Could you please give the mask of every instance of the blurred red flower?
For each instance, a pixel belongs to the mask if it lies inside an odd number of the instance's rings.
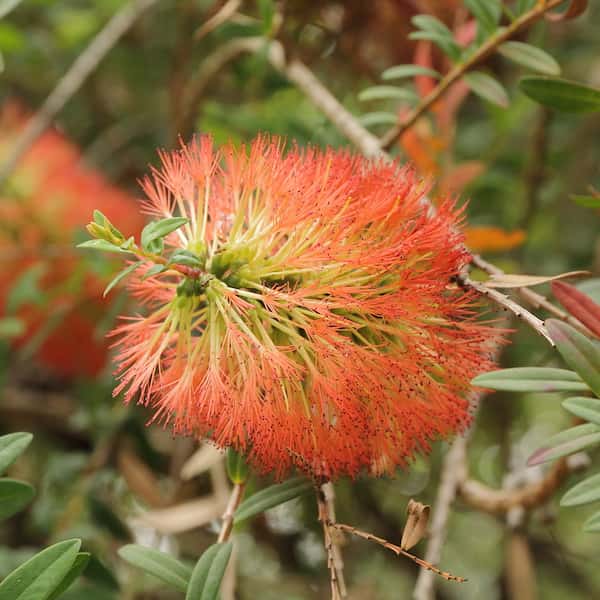
[[[107,308],[101,297],[104,287],[114,273],[114,263],[103,265],[87,254],[74,249],[75,237],[79,237],[92,209],[97,207],[122,224],[124,229],[132,234],[141,230],[144,221],[133,197],[110,184],[98,173],[82,165],[80,151],[56,130],[49,130],[34,143],[0,192],[0,251],[3,263],[0,273],[0,305],[3,315],[17,316],[24,324],[24,334],[14,340],[16,347],[25,347],[43,364],[61,376],[94,375],[104,366],[107,356],[107,343],[98,327],[105,317]],[[5,105],[0,115],[0,160],[8,156],[16,138],[28,120],[28,114],[16,102]]]
[[[231,446],[244,453],[257,468],[282,477],[293,466],[323,477],[390,472],[430,445],[428,441],[458,432],[470,421],[464,393],[474,375],[489,368],[487,343],[495,333],[475,319],[473,298],[451,282],[468,259],[459,230],[461,213],[450,200],[440,200],[435,215],[423,208],[422,199],[429,187],[408,168],[353,156],[344,151],[294,150],[284,154],[281,141],[258,138],[249,149],[226,146],[217,151],[205,136],[177,152],[161,154],[162,168],[144,181],[147,212],[155,217],[187,216],[189,223],[167,237],[167,250],[182,249],[194,255],[204,268],[187,276],[180,272],[148,273],[154,261],[132,274],[131,290],[148,309],[147,315],[130,317],[115,330],[121,391],[155,408],[155,419],[171,422],[176,432],[208,436],[220,446]]]

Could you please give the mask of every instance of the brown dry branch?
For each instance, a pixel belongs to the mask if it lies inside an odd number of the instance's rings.
[[[389,130],[381,139],[381,147],[388,150],[403,133],[413,126],[420,117],[451,88],[453,84],[460,80],[464,75],[490,55],[503,43],[519,34],[535,22],[541,19],[553,9],[564,3],[564,0],[538,0],[534,7],[516,19],[506,27],[498,29],[496,33],[481,45],[467,60],[454,66],[430,93],[425,96],[403,121]],[[569,15],[573,17],[577,15]]]
[[[332,547],[332,555],[334,567],[336,571],[338,581],[341,595],[344,599],[347,595],[347,591],[344,573],[344,565],[341,547],[343,540],[341,535],[331,537]],[[326,504],[328,521],[336,522],[335,509],[335,490],[332,482],[326,482],[320,487]]]
[[[332,528],[337,529],[376,543],[400,556],[400,555],[410,559],[422,568],[429,570],[449,581],[463,582],[467,581],[467,579],[441,570],[434,565],[410,553],[399,546],[379,537],[346,524],[328,522],[325,524]]]
[[[495,489],[471,479],[466,479],[460,483],[459,490],[460,496],[465,503],[478,510],[492,514],[506,514],[511,510],[518,507],[528,510],[541,506],[549,500],[570,474],[586,467],[589,461],[585,455],[577,454],[561,459],[555,462],[545,476],[539,480],[517,489]]]
[[[43,104],[29,121],[13,145],[11,153],[0,167],[0,187],[13,171],[21,158],[30,147],[49,126],[54,118],[81,87],[102,60],[118,41],[131,27],[143,13],[156,4],[158,0],[132,0],[111,18],[101,31],[97,34],[86,48],[77,58],[46,99]]]
[[[338,577],[338,570],[336,567],[336,558],[334,548],[334,531],[337,525],[330,517],[330,507],[328,503],[322,487],[316,489],[316,494],[318,510],[318,519],[321,523],[323,528],[324,542],[327,555],[327,563],[330,575],[331,600],[341,600],[343,597],[339,578]]]
[[[217,11],[214,15],[205,21],[194,33],[194,40],[198,41],[207,35],[212,31],[232,18],[241,6],[242,4],[242,0],[227,0]]]

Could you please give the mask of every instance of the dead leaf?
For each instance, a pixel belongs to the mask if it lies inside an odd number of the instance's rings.
[[[600,338],[600,306],[590,297],[571,285],[563,282],[554,282],[552,285],[553,294],[567,311],[582,323],[592,332]]]
[[[152,527],[163,534],[175,534],[201,527],[220,517],[225,509],[226,501],[220,500],[213,496],[203,498],[178,504],[171,507],[147,512],[132,520],[133,525],[139,524]]]
[[[139,459],[135,453],[124,446],[119,450],[117,458],[118,466],[119,471],[125,480],[131,492],[153,508],[157,508],[165,505],[165,500],[161,494],[159,482],[149,467]]]
[[[586,276],[590,275],[590,271],[572,271],[553,276],[538,276],[511,274],[493,275],[483,284],[489,288],[512,288],[529,287],[551,282],[566,278]]]
[[[545,18],[552,21],[560,21],[573,19],[577,17],[583,13],[586,9],[588,4],[588,0],[572,0],[568,7],[566,11],[560,12],[551,12],[546,14]]]
[[[414,546],[422,539],[426,532],[428,524],[430,512],[430,506],[410,499],[407,508],[407,519],[402,536],[400,547],[404,550],[408,550]]]
[[[225,455],[224,451],[217,448],[212,444],[205,442],[184,464],[181,469],[180,476],[182,480],[189,480],[209,470],[215,465],[222,461]]]

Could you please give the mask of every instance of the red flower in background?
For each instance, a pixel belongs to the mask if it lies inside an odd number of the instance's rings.
[[[42,363],[63,376],[92,375],[98,372],[106,362],[107,344],[98,328],[106,313],[106,304],[102,302],[102,292],[115,270],[90,263],[90,256],[73,249],[74,241],[87,221],[91,210],[97,207],[122,224],[124,229],[132,234],[141,230],[143,222],[134,198],[110,184],[98,173],[82,165],[79,150],[57,131],[51,130],[43,134],[32,146],[0,193],[0,253],[3,263],[0,273],[0,306],[4,315],[16,314],[25,324],[25,334],[15,341],[17,346],[28,346]],[[17,104],[5,105],[0,116],[0,161],[10,153],[12,144],[29,117]]]
[[[206,136],[177,152],[161,155],[163,166],[144,182],[147,212],[156,217],[184,216],[189,222],[167,237],[167,251],[185,251],[201,268],[157,273],[151,256],[141,254],[147,265],[136,270],[130,281],[132,291],[148,309],[147,315],[130,317],[115,330],[119,374],[126,397],[154,407],[156,419],[171,422],[176,432],[207,436],[221,446],[231,446],[245,453],[257,468],[283,476],[293,465],[321,476],[357,475],[364,467],[375,473],[390,472],[430,445],[428,441],[460,431],[470,419],[464,394],[473,376],[489,367],[485,350],[493,331],[475,321],[472,298],[450,282],[468,259],[457,229],[462,216],[451,201],[440,200],[435,215],[423,209],[422,199],[429,187],[410,170],[396,164],[376,163],[341,151],[297,150],[284,154],[280,141],[258,138],[248,151],[227,146],[218,152]]]

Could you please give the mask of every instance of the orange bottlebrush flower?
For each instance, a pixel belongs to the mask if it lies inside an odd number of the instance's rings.
[[[24,334],[14,341],[17,346],[26,347],[42,363],[61,376],[93,375],[103,367],[108,355],[108,344],[97,331],[99,323],[105,319],[106,306],[102,301],[102,290],[111,277],[111,269],[90,264],[90,260],[74,250],[73,243],[94,207],[99,207],[112,218],[121,221],[125,230],[132,234],[141,230],[144,220],[133,197],[108,183],[100,174],[81,164],[81,155],[77,148],[56,130],[48,130],[28,150],[0,194],[0,252],[3,262],[0,271],[0,314],[19,316],[25,327]],[[4,105],[0,117],[0,162],[10,154],[15,139],[28,120],[28,114],[15,103]],[[26,294],[14,292],[24,278],[29,278],[29,290]]]
[[[520,230],[509,232],[497,227],[491,226],[468,226],[465,231],[466,243],[469,248],[476,252],[497,252],[508,251],[521,245],[526,239],[526,235],[524,231]]]
[[[256,468],[283,476],[293,465],[322,477],[355,476],[364,468],[374,473],[391,472],[434,440],[462,430],[470,418],[464,394],[472,377],[488,367],[486,341],[495,334],[475,319],[472,297],[451,283],[468,258],[456,228],[462,218],[452,201],[441,201],[435,215],[421,205],[428,186],[407,168],[354,156],[342,151],[293,150],[284,155],[281,141],[258,138],[247,152],[228,146],[216,151],[209,137],[203,137],[177,152],[161,154],[162,167],[144,181],[147,213],[159,218],[186,217],[188,222],[165,237],[165,254],[134,249],[141,263],[130,279],[131,290],[148,309],[147,315],[130,317],[115,330],[120,384],[116,390],[155,408],[155,419],[171,422],[176,432],[207,436],[220,446],[231,446],[247,455]]]

